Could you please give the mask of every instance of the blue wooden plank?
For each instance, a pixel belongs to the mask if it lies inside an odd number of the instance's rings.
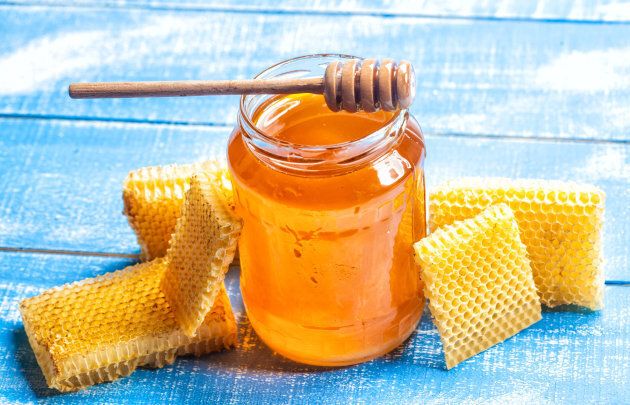
[[[122,215],[121,184],[128,171],[147,165],[183,163],[224,156],[229,127],[111,123],[47,120],[1,119],[0,124],[0,196],[0,247],[29,248],[87,251],[131,254],[139,252],[135,238]],[[427,136],[427,176],[429,187],[446,180],[463,176],[497,176],[543,178],[584,181],[600,185],[607,193],[607,220],[604,239],[607,277],[611,279],[630,280],[629,252],[630,208],[627,203],[630,196],[630,144],[595,144],[580,142],[525,141],[521,140],[459,137]]]
[[[51,286],[123,267],[127,262],[119,259],[0,253],[0,359],[0,402],[24,403],[38,400],[53,403],[186,403],[190,402],[229,403],[309,402],[344,403],[368,402],[391,403],[421,402],[431,404],[473,401],[503,403],[627,403],[630,399],[630,316],[630,289],[618,286],[606,288],[606,308],[600,313],[561,311],[546,311],[543,320],[525,331],[450,371],[446,371],[437,331],[426,312],[418,329],[406,343],[385,357],[357,366],[335,369],[320,369],[294,364],[275,355],[260,342],[247,323],[238,293],[238,272],[236,268],[227,275],[228,290],[240,320],[240,343],[236,350],[202,357],[178,359],[174,365],[160,370],[139,370],[130,377],[75,393],[62,395],[47,389],[25,335],[17,309],[18,301]]]
[[[165,0],[76,0],[69,1],[57,0],[0,0],[0,4],[13,4],[36,5],[109,7],[209,11],[300,13],[312,13],[394,16],[426,16],[456,18],[521,19],[594,22],[625,22],[630,20],[630,3],[624,0],[605,0],[585,1],[563,0],[502,0],[490,2],[482,0],[476,0],[464,2],[454,1],[426,0],[422,1],[412,0],[312,0],[299,2],[270,0],[251,0],[245,3],[241,1],[220,1],[190,0],[183,1]]]
[[[335,51],[370,56],[387,56],[410,59],[418,69],[419,93],[413,109],[428,132],[446,134],[452,133],[513,135],[519,137],[553,137],[630,140],[630,84],[628,72],[630,68],[630,25],[460,20],[428,18],[285,14],[108,9],[0,6],[0,113],[5,116],[24,115],[66,116],[126,120],[176,121],[203,123],[234,123],[237,106],[235,97],[115,100],[70,100],[66,95],[66,86],[70,81],[246,78],[277,61],[300,54]]]

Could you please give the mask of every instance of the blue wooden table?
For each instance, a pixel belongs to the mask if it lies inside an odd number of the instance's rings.
[[[231,403],[285,402],[560,403],[630,403],[630,2],[617,0],[572,1],[568,0],[488,1],[422,1],[316,0],[300,2],[257,0],[245,4],[227,1],[177,0],[0,0],[0,402],[180,403],[184,401]],[[65,396],[47,388],[27,340],[18,311],[18,302],[53,286],[119,269],[136,261],[139,248],[121,212],[121,183],[128,171],[146,165],[190,162],[222,155],[237,113],[236,97],[71,101],[65,93],[69,81],[247,78],[276,61],[318,51],[410,59],[418,71],[419,93],[412,110],[426,131],[428,186],[462,175],[528,177],[584,181],[600,185],[608,195],[605,235],[606,306],[603,311],[545,310],[542,322],[447,372],[438,335],[427,313],[408,342],[383,358],[358,366],[322,371],[292,363],[273,354],[260,343],[245,319],[238,291],[238,268],[228,275],[229,292],[240,319],[240,341],[238,349],[197,359],[185,358],[162,370],[139,370],[130,377]]]

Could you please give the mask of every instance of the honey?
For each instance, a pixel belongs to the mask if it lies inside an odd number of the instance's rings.
[[[261,339],[275,351],[298,362],[326,366],[348,365],[368,360],[390,351],[406,339],[416,327],[423,309],[424,300],[411,244],[426,235],[423,162],[425,152],[421,131],[415,120],[404,112],[352,113],[330,111],[321,95],[301,94],[269,97],[262,101],[242,105],[240,121],[229,142],[228,161],[232,176],[238,214],[243,217],[243,230],[239,241],[242,295],[250,322]]]

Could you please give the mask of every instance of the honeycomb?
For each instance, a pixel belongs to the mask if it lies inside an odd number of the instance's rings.
[[[179,325],[186,335],[193,336],[213,304],[221,286],[225,275],[234,256],[241,229],[241,220],[234,213],[233,199],[223,191],[213,175],[200,172],[192,177],[182,213],[172,237],[167,255],[168,265],[161,286],[167,300],[173,308]]]
[[[510,337],[541,319],[541,308],[525,247],[519,237],[519,230],[513,214],[507,205],[499,204],[489,208],[475,217],[440,228],[429,236],[414,244],[415,257],[422,269],[421,274],[430,309],[442,340],[447,365],[449,369],[469,358]]]
[[[231,195],[231,185],[225,165],[215,161],[208,161],[184,165],[174,165],[147,167],[130,172],[124,182],[123,191],[124,213],[137,236],[141,249],[143,261],[165,256],[168,248],[170,238],[174,230],[183,206],[185,194],[189,187],[192,175],[200,171],[205,172],[217,179],[217,183],[222,185],[222,191]]]
[[[111,381],[130,374],[139,366],[160,367],[173,362],[176,356],[188,354],[199,355],[234,345],[236,338],[236,324],[227,295],[223,289],[194,338],[187,337],[178,326],[173,312],[159,288],[160,282],[168,265],[162,258],[150,262],[128,267],[122,270],[48,290],[37,296],[23,300],[19,305],[26,332],[39,364],[49,386],[60,391],[74,391],[100,382]]]
[[[520,230],[522,240],[527,248],[536,284],[542,303],[550,307],[565,304],[573,304],[596,310],[603,307],[604,280],[602,258],[602,232],[605,204],[605,195],[598,187],[569,182],[534,180],[512,180],[500,178],[468,178],[448,182],[434,190],[430,196],[430,226],[432,230],[475,215],[490,205],[501,202],[509,205],[515,214]]]

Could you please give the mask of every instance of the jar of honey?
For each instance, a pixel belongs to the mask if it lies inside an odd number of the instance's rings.
[[[423,311],[424,299],[411,244],[425,235],[424,139],[418,124],[407,111],[363,113],[331,112],[320,94],[244,96],[241,100],[238,123],[229,140],[228,157],[238,211],[244,221],[239,243],[242,297],[252,326],[261,339],[276,352],[295,361],[319,366],[338,366],[359,363],[385,354],[403,342],[415,329]],[[351,57],[340,55],[311,55],[282,62],[260,73],[257,78],[322,76],[328,62]]]

